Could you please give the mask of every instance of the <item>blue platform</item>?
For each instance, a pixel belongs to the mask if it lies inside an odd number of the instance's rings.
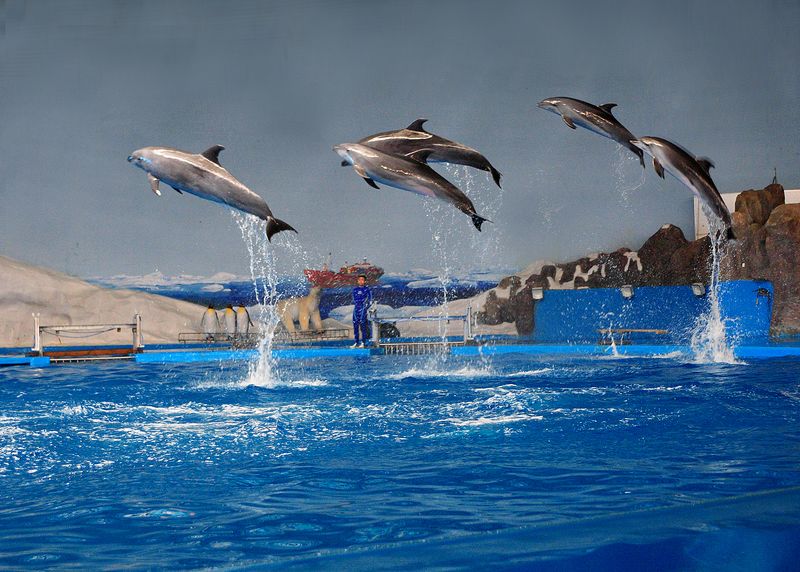
[[[134,359],[138,363],[186,363],[209,362],[238,361],[250,361],[258,359],[259,355],[258,350],[250,349],[249,350],[199,351],[163,351],[137,354]],[[307,348],[277,349],[272,351],[272,357],[277,360],[286,359],[292,360],[301,359],[330,358],[352,356],[369,356],[372,350],[368,348]]]
[[[688,345],[698,318],[708,311],[710,301],[707,294],[698,296],[693,293],[691,285],[681,286],[633,287],[633,297],[626,299],[619,288],[600,288],[577,290],[545,290],[543,299],[535,303],[533,341],[544,343],[597,343],[600,337],[599,329],[636,329],[665,330],[667,334],[656,334],[643,332],[632,334],[631,343]],[[728,339],[735,345],[768,343],[772,307],[773,291],[771,282],[740,280],[720,283],[719,292],[720,312],[725,324]]]

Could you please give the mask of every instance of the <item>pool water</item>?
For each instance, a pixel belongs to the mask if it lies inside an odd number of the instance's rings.
[[[736,364],[696,364],[676,358],[568,358],[509,355],[484,360],[428,357],[372,357],[280,362],[276,384],[247,385],[247,364],[135,365],[131,363],[0,369],[0,567],[146,568],[273,567],[281,569],[471,568],[534,569],[793,570],[800,554],[800,361],[775,359]]]

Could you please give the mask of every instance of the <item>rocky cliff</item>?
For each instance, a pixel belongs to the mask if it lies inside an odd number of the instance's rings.
[[[514,323],[520,336],[532,333],[534,325],[532,288],[559,289],[618,287],[627,284],[634,286],[680,285],[695,283],[709,284],[711,264],[711,240],[707,237],[692,241],[688,241],[680,228],[669,224],[662,227],[636,251],[624,247],[610,253],[594,254],[572,262],[542,265],[540,270],[529,275],[505,277],[487,296],[478,320],[484,324]],[[800,204],[785,205],[784,188],[778,184],[772,184],[763,189],[743,191],[737,198],[735,211],[732,216],[736,238],[723,246],[721,254],[721,276],[723,280],[749,279],[772,281],[775,293],[771,329],[774,335],[800,335]]]

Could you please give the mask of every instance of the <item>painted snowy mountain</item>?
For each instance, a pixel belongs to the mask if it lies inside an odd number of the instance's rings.
[[[393,308],[408,306],[433,306],[441,304],[445,299],[451,300],[472,297],[495,286],[500,279],[513,272],[505,269],[483,270],[464,272],[456,276],[439,276],[436,272],[425,269],[414,269],[401,273],[385,273],[373,288],[374,299],[379,304]],[[90,283],[107,287],[133,289],[220,308],[229,304],[250,306],[256,304],[254,281],[248,276],[239,276],[227,273],[218,273],[207,277],[192,275],[167,276],[158,271],[142,276],[116,275],[109,277],[95,277],[87,279]],[[351,287],[325,289],[320,304],[320,311],[323,318],[327,318],[333,308],[350,305]],[[278,280],[276,288],[279,297],[303,295],[308,292],[309,285],[303,277],[283,277]]]

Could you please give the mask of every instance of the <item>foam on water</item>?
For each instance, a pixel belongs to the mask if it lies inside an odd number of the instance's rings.
[[[447,418],[440,421],[443,423],[449,423],[461,427],[477,427],[485,425],[492,425],[512,423],[527,421],[540,421],[544,419],[543,415],[538,415],[518,413],[518,414],[503,415],[495,417],[480,417],[472,419]]]
[[[485,377],[495,376],[497,375],[490,367],[482,367],[464,366],[457,369],[448,369],[445,367],[431,367],[428,363],[420,367],[413,367],[405,371],[386,375],[386,379],[395,380],[402,380],[411,378],[424,379],[451,378],[464,378],[475,379]],[[446,356],[436,359],[442,359],[441,365],[446,365]]]
[[[504,374],[504,376],[512,378],[517,377],[525,377],[538,376],[546,373],[550,373],[554,371],[554,368],[548,367],[532,370],[528,370]]]

